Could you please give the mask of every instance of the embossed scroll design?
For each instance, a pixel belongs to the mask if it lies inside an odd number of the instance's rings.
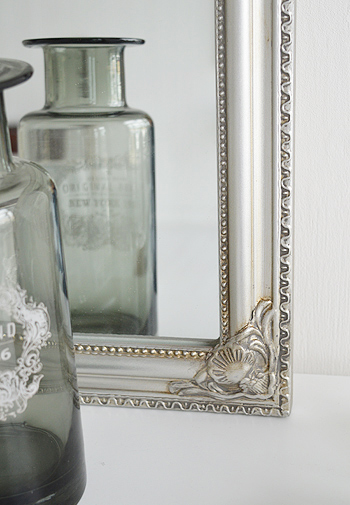
[[[25,290],[7,280],[4,286],[0,286],[0,309],[6,313],[17,323],[23,327],[23,337],[22,354],[16,361],[15,369],[0,371],[0,420],[4,421],[9,417],[15,417],[25,411],[29,400],[37,393],[43,374],[39,374],[43,366],[40,360],[40,349],[47,345],[47,341],[50,337],[50,319],[47,309],[43,303],[37,304],[31,300],[26,301],[27,295]]]
[[[234,399],[242,396],[256,399],[269,397],[274,394],[277,363],[278,347],[274,341],[272,327],[273,311],[271,301],[262,299],[257,305],[248,324],[246,325],[232,337],[226,339],[221,343],[214,347],[208,355],[204,366],[200,368],[192,380],[172,381],[169,385],[169,392],[186,396],[197,395],[218,399]]]
[[[290,358],[290,341],[291,301],[290,287],[291,283],[291,218],[292,164],[292,93],[293,59],[292,61],[294,0],[283,0],[281,6],[281,44],[280,48],[281,60],[280,113],[281,120],[280,129],[280,135],[281,195],[280,247],[280,274],[279,285],[280,303],[279,307],[280,315],[280,378],[281,408],[289,404]]]

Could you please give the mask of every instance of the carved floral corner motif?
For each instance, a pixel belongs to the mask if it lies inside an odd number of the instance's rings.
[[[200,395],[220,400],[234,399],[238,397],[243,397],[257,399],[265,399],[273,395],[275,391],[277,368],[278,345],[275,341],[273,335],[273,318],[274,312],[271,300],[261,299],[256,306],[248,323],[232,337],[227,338],[219,344],[209,353],[205,363],[196,374],[192,380],[171,381],[169,385],[169,392],[184,396]]]

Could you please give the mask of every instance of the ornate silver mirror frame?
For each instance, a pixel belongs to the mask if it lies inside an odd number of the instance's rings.
[[[81,397],[82,404],[140,407],[283,416],[290,414],[291,398],[291,211],[293,132],[292,127],[293,105],[293,44],[294,0],[216,0],[217,108],[219,214],[219,233],[221,328],[220,337],[209,340],[130,336],[95,336],[78,334],[74,335]]]

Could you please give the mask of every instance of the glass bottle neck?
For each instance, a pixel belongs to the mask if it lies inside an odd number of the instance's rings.
[[[124,46],[59,46],[49,45],[44,47],[46,99],[45,108],[63,108],[76,109],[80,111],[93,108],[126,107],[125,92],[124,65]]]
[[[3,94],[4,93],[0,92],[0,177],[6,173],[10,172],[13,164],[11,147],[10,138],[5,108]]]

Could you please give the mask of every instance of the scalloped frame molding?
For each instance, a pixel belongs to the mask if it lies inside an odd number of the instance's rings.
[[[294,0],[215,0],[217,82],[217,105],[220,283],[221,329],[220,337],[207,340],[133,336],[99,336],[78,334],[74,336],[81,404],[92,405],[156,408],[269,416],[288,416],[291,408],[291,301],[293,134]]]

